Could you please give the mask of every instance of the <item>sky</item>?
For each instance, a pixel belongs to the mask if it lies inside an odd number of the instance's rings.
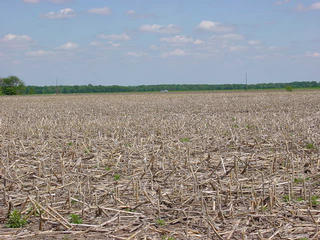
[[[55,85],[57,80],[60,85],[130,85],[153,84],[215,84],[244,83],[247,71],[249,83],[308,81],[320,81],[320,0],[131,0],[0,0],[0,78],[12,75],[18,76],[28,85]]]

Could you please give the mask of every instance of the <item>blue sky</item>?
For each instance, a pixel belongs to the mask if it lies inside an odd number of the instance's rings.
[[[54,85],[57,78],[60,84],[70,85],[75,84],[127,85],[181,83],[191,84],[204,83],[212,84],[235,83],[243,83],[247,71],[249,83],[304,81],[320,81],[320,0],[314,0],[150,0],[0,0],[0,76],[17,75],[29,85]]]

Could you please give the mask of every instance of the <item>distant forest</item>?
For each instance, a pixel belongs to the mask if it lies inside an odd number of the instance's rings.
[[[320,82],[312,81],[306,81],[304,82],[278,83],[274,83],[244,84],[178,84],[172,84],[150,85],[128,86],[122,86],[114,85],[110,86],[94,85],[76,85],[44,86],[26,86],[24,93],[27,94],[49,94],[60,93],[64,94],[71,93],[105,93],[128,92],[149,92],[172,91],[201,91],[224,90],[250,90],[273,89],[285,89],[289,91],[300,88],[320,88]]]

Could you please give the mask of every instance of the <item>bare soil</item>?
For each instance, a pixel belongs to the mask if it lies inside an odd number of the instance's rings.
[[[319,225],[320,213],[320,176],[319,172],[320,164],[319,152],[320,144],[320,91],[285,92],[240,92],[214,93],[77,95],[0,97],[0,239],[204,239],[320,239]],[[29,221],[23,228],[12,229],[6,226],[8,213],[16,209]],[[69,219],[71,214],[76,214],[83,223],[75,224]]]

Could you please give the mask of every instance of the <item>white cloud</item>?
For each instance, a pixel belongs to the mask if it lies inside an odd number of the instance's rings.
[[[116,41],[126,41],[131,39],[130,36],[125,33],[121,33],[123,34],[112,34],[108,35],[102,34],[98,36],[102,39],[104,39]]]
[[[200,23],[197,27],[197,29],[205,31],[218,32],[230,32],[234,30],[233,27],[224,25],[222,23],[216,22],[205,20],[204,20],[200,22]]]
[[[239,34],[229,33],[230,34],[226,34],[218,36],[214,36],[214,38],[218,38],[228,40],[243,40],[244,38],[245,37]]]
[[[193,38],[184,36],[182,35],[177,35],[173,37],[171,37],[161,38],[160,41],[169,43],[174,44],[184,44],[188,43],[197,44],[202,44],[203,42],[203,41],[198,39],[194,40]]]
[[[64,8],[66,9],[62,9],[56,12],[52,12],[54,11],[48,13],[44,15],[43,16],[50,19],[62,19],[75,17],[75,11],[73,9],[69,8]]]
[[[113,47],[119,47],[122,46],[118,43],[115,43],[111,41],[109,41],[108,44],[109,44]]]
[[[198,39],[193,42],[195,45],[199,45],[204,43],[204,41]]]
[[[249,40],[248,43],[250,45],[257,45],[261,44],[261,42],[257,40]]]
[[[231,52],[242,51],[247,49],[247,47],[245,46],[230,46],[229,49]]]
[[[95,41],[91,41],[89,45],[91,46],[104,48],[108,48],[109,46],[116,47],[120,47],[121,45],[122,44],[111,42],[113,41],[108,41],[107,43],[103,42]]]
[[[23,2],[28,3],[34,3],[32,4],[37,3],[38,3],[41,1],[39,0],[23,0]]]
[[[132,18],[139,19],[143,19],[155,17],[154,16],[153,14],[144,14],[138,13],[134,10],[130,9],[132,10],[128,10],[126,13],[126,15]]]
[[[148,55],[146,53],[142,52],[128,52],[127,54],[128,56],[137,57],[142,57]]]
[[[136,11],[134,10],[128,10],[126,13],[127,15],[132,16],[136,15]]]
[[[36,51],[30,51],[26,53],[27,56],[36,57],[40,57],[50,55],[54,53],[52,51],[38,50]]]
[[[301,11],[316,10],[320,10],[320,2],[316,2],[310,5],[311,6],[306,6],[302,4],[299,4],[296,9],[296,10]]]
[[[72,42],[68,42],[58,47],[57,49],[64,50],[73,50],[78,48],[80,46],[77,44]]]
[[[155,24],[151,25],[145,24],[147,25],[143,25],[140,27],[140,31],[145,32],[161,33],[164,34],[174,34],[180,32],[180,30],[176,25],[172,24],[170,24],[166,26]]]
[[[17,35],[9,33],[10,34],[5,35],[1,40],[5,42],[16,41],[32,41],[32,38],[30,36],[26,35]]]
[[[186,52],[184,50],[180,49],[176,49],[170,52],[163,53],[161,56],[165,58],[167,57],[174,56],[185,56],[186,54]]]
[[[320,10],[320,2],[317,2],[313,3],[310,7],[311,10]]]
[[[49,1],[57,4],[60,4],[70,2],[73,0],[51,0]]]
[[[274,3],[277,5],[281,5],[289,3],[291,0],[279,0]]]
[[[46,0],[53,3],[60,4],[70,2],[73,0]],[[34,4],[42,2],[40,1],[45,1],[43,0],[23,0],[24,3],[29,3]]]
[[[308,57],[312,57],[316,58],[320,57],[320,53],[318,52],[307,52],[306,55]]]
[[[151,45],[149,48],[152,50],[158,50],[159,48],[159,47],[155,45]]]
[[[91,46],[101,46],[102,44],[102,43],[97,41],[93,41],[88,44]]]
[[[95,8],[88,10],[89,13],[101,15],[110,15],[111,13],[111,9],[108,8],[108,7],[105,7],[101,8]]]

